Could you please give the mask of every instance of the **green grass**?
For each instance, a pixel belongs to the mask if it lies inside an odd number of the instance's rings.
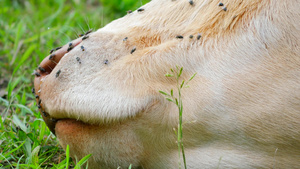
[[[182,159],[184,163],[184,168],[187,169],[187,167],[184,149],[183,136],[183,105],[181,92],[183,88],[189,88],[188,83],[195,77],[196,73],[191,76],[189,80],[185,81],[186,80],[181,80],[181,76],[183,71],[183,67],[179,68],[180,67],[176,66],[176,69],[169,69],[171,70],[171,74],[168,73],[165,75],[166,77],[175,78],[177,83],[176,84],[176,89],[178,93],[178,94],[176,97],[174,94],[174,90],[172,89],[171,88],[170,93],[167,93],[163,91],[158,91],[162,94],[166,96],[166,100],[167,100],[173,103],[177,106],[178,110],[178,116],[179,120],[177,130],[175,133],[177,135],[178,155],[179,159],[178,163],[179,169],[181,168],[181,156],[182,154]]]
[[[33,78],[32,73],[37,67],[44,57],[48,55],[51,49],[64,44],[77,37],[77,35],[90,29],[96,30],[108,23],[115,18],[126,14],[126,11],[130,9],[134,10],[146,1],[123,0],[118,7],[117,3],[111,4],[109,0],[89,0],[87,1],[75,0],[0,0],[0,118],[0,168],[67,168],[71,166],[79,168],[69,158],[68,150],[66,154],[59,145],[57,140],[51,133],[44,123],[36,105],[34,95],[30,92],[33,85]],[[84,163],[87,158],[83,158],[80,163]],[[101,3],[107,6],[102,7]]]

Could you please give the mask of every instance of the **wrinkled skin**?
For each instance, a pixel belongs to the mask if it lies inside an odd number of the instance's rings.
[[[131,13],[88,35],[88,38],[74,40],[68,51],[69,44],[53,52],[54,57],[47,56],[40,65],[44,70],[39,70],[35,79],[35,91],[42,115],[49,128],[57,137],[64,148],[69,144],[71,157],[79,159],[91,153],[92,157],[89,161],[89,168],[127,168],[131,163],[134,168],[178,168],[177,137],[173,130],[178,127],[178,113],[176,105],[167,101],[158,91],[169,91],[176,88],[176,79],[163,76],[177,65],[184,68],[181,80],[189,78],[192,74],[198,73],[190,83],[188,88],[182,89],[183,109],[183,138],[188,168],[300,168],[300,24],[300,3],[296,0],[245,0],[224,1],[224,6],[219,6],[219,1],[195,0],[193,5],[184,0],[154,0],[142,7],[144,11]],[[201,38],[197,39],[198,33],[201,33]],[[175,37],[179,35],[183,36],[183,39]]]

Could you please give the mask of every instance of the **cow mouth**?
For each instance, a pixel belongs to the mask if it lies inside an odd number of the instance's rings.
[[[58,47],[51,50],[49,55],[45,58],[43,60],[33,74],[35,75],[34,83],[34,87],[32,91],[35,96],[37,103],[37,105],[44,121],[52,133],[55,135],[55,127],[57,122],[63,119],[59,119],[49,116],[51,115],[47,112],[46,112],[44,103],[42,102],[41,95],[41,87],[45,78],[49,75],[59,62],[62,58],[63,56],[81,43],[81,42],[89,37],[91,30],[83,34],[78,38],[72,41],[61,47]],[[55,72],[57,77],[57,75],[61,72],[57,71],[59,72]]]

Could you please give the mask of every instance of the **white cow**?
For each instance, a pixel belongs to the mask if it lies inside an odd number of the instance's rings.
[[[177,65],[184,68],[181,80],[189,78],[192,74],[198,73],[190,83],[188,88],[182,89],[183,109],[183,140],[188,168],[300,168],[300,0],[225,0],[221,2],[217,0],[153,0],[138,10],[112,22],[97,31],[86,35],[55,51],[42,62],[36,74],[35,85],[37,100],[44,119],[51,130],[55,133],[63,147],[70,146],[70,155],[79,159],[88,154],[93,154],[88,163],[90,168],[127,168],[131,163],[133,168],[157,169],[178,168],[178,160],[177,137],[173,130],[178,127],[178,111],[176,105],[168,101],[158,91],[169,91],[176,88],[176,80],[163,76]]]

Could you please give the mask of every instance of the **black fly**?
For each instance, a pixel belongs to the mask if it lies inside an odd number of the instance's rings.
[[[58,70],[56,73],[56,78],[59,77],[59,76],[61,72],[61,70]]]
[[[201,34],[199,33],[198,32],[197,39],[198,41],[201,37]]]
[[[136,51],[136,47],[134,47],[131,51],[130,53],[132,54],[133,53]]]
[[[83,36],[82,40],[84,40],[88,38],[89,38],[89,36],[85,36],[87,35]]]
[[[136,11],[141,12],[145,10],[142,8],[140,8]]]
[[[81,64],[81,61],[79,57],[76,57],[77,62],[80,64]]]

